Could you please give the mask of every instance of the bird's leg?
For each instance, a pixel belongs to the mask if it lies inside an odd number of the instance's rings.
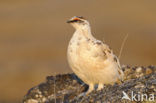
[[[100,83],[99,85],[98,83],[98,88],[97,89],[98,91],[104,88],[104,85]]]
[[[89,84],[89,87],[86,93],[86,95],[87,95],[94,90],[94,84]]]
[[[89,84],[89,87],[87,91],[80,94],[79,94],[77,98],[79,98],[87,95],[94,90],[94,84]]]

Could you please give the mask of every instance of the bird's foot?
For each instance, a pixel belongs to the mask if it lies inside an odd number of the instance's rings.
[[[102,90],[105,86],[102,84],[98,84],[98,88],[97,89],[98,91]]]

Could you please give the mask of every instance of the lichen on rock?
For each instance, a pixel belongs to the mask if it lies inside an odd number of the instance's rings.
[[[105,85],[105,88],[100,91],[95,90],[88,95],[82,96],[80,96],[80,94],[87,90],[88,86],[81,81],[75,74],[65,74],[53,76],[47,76],[46,81],[30,89],[26,95],[24,96],[23,101],[25,103],[123,103],[142,102],[147,103],[152,101],[153,103],[156,102],[156,67],[154,66],[142,67],[138,67],[122,66],[125,75],[124,78],[124,82],[120,84],[109,85]],[[123,92],[126,93],[129,98],[130,99],[121,98],[124,96]]]

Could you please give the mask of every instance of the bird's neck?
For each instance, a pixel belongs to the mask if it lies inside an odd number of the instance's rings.
[[[76,36],[81,36],[87,38],[94,38],[91,33],[91,28],[89,27],[83,27],[85,28],[80,28],[76,29],[76,30],[74,34]]]

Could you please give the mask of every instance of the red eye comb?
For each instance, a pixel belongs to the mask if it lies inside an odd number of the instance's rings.
[[[74,18],[73,20],[77,21],[81,19],[78,18]]]

